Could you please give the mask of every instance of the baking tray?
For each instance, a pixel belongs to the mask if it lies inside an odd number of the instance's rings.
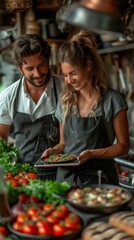
[[[80,163],[80,161],[76,159],[71,161],[72,162],[68,161],[70,162],[61,162],[51,163],[45,162],[43,159],[45,158],[40,158],[34,165],[34,167],[38,168],[43,167],[44,168],[48,168],[62,166],[78,166]]]

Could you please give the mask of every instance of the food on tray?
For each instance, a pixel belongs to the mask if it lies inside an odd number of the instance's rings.
[[[133,236],[132,238],[128,233],[121,230],[113,226],[108,223],[102,221],[98,221],[90,224],[86,227],[82,233],[82,240],[100,240],[104,239],[117,240],[124,240],[122,239],[129,240],[133,240]]]
[[[73,156],[75,155],[64,153],[66,154],[54,154],[50,156],[49,157],[44,159],[45,162],[48,163],[54,163],[65,162],[69,162],[75,160],[76,160],[76,156]]]
[[[100,187],[102,188],[96,187],[86,187],[84,188],[73,188],[68,192],[67,197],[67,198],[69,201],[79,205],[95,207],[100,207],[98,208],[105,207],[109,207],[121,204],[129,200],[130,198],[129,194],[123,190],[119,187],[107,188],[109,187]]]
[[[118,212],[111,215],[109,219],[109,223],[112,225],[117,227],[122,230],[127,232],[129,234],[134,237],[134,212],[124,211],[122,212]]]

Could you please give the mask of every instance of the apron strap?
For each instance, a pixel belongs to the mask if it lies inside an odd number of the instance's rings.
[[[53,80],[54,88],[54,92],[56,103],[57,105],[58,99],[58,98],[56,86],[55,79],[53,75]]]
[[[102,118],[106,132],[107,139],[108,141],[109,146],[110,144],[110,140],[107,130],[106,120],[105,117],[104,104],[104,98],[103,96],[101,104]]]
[[[21,77],[20,81],[17,88],[17,92],[14,104],[14,108],[13,119],[14,119],[17,112],[18,101],[19,95],[19,91],[21,86],[22,78],[24,77]]]

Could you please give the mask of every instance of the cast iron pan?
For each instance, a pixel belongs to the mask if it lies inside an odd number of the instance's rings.
[[[88,213],[101,214],[110,214],[119,210],[124,207],[129,203],[132,198],[132,195],[130,191],[122,187],[113,185],[105,184],[103,184],[100,186],[105,188],[112,189],[116,187],[116,188],[118,187],[122,189],[122,191],[128,194],[128,199],[121,203],[117,205],[110,206],[106,206],[100,207],[101,206],[95,207],[91,206],[87,206],[72,202],[72,201],[67,199],[67,196],[70,191],[77,188],[79,187],[73,187],[70,189],[63,195],[54,194],[55,196],[55,197],[64,199],[65,203],[66,202],[74,208],[84,213]],[[93,185],[88,186],[94,188],[99,186],[95,184]]]

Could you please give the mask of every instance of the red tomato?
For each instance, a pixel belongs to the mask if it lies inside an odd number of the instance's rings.
[[[63,235],[72,233],[72,231],[70,230],[61,223],[57,223],[59,224],[55,224],[53,227],[53,235],[56,236],[62,236]]]
[[[27,210],[27,214],[29,218],[31,218],[39,213],[40,209],[37,207],[31,207]]]
[[[27,218],[27,215],[23,212],[19,213],[19,214],[16,218],[16,222],[18,223],[22,223],[20,224],[24,223]]]
[[[68,214],[69,210],[68,207],[66,205],[62,204],[59,205],[55,208],[58,210],[62,210],[63,212],[67,212]]]
[[[54,215],[59,218],[62,219],[63,219],[68,215],[69,211],[69,209],[64,205],[61,205],[57,206],[53,212],[53,216]]]
[[[31,220],[36,222],[37,221],[40,219],[40,213],[38,213],[40,212],[36,213],[28,218],[32,219]]]
[[[31,203],[38,203],[39,201],[39,199],[35,196],[30,196],[29,201]]]
[[[8,180],[12,185],[14,187],[19,187],[21,185],[19,183],[16,179],[12,178]]]
[[[29,180],[24,178],[25,179],[21,178],[23,179],[19,180],[19,182],[21,185],[22,186],[28,185],[29,184]]]
[[[23,193],[19,195],[18,200],[18,201],[22,203],[26,203],[29,199],[29,196],[25,194],[24,195]]]
[[[38,222],[36,224],[38,231],[38,235],[40,235],[51,236],[52,234],[52,227],[53,225],[51,223],[44,219],[42,219],[38,220]]]
[[[61,219],[57,217],[51,213],[52,214],[48,214],[46,217],[46,219],[50,222],[54,224],[58,223],[60,220]]]
[[[69,210],[67,206],[63,204],[59,205],[56,207],[56,210],[60,210],[64,212],[69,213]]]
[[[36,173],[28,172],[30,173],[26,173],[28,174],[26,175],[28,179],[32,179],[33,180],[38,178],[37,174]]]
[[[6,173],[4,176],[5,179],[8,180],[14,178],[14,175],[13,174],[9,172],[10,173]]]
[[[69,213],[69,214],[65,219],[65,226],[73,230],[77,230],[80,229],[81,225],[81,220],[79,216],[78,216],[74,213]]]
[[[25,178],[25,177],[27,173],[24,171],[21,172],[17,175],[21,177],[21,178]]]
[[[48,204],[43,204],[42,210],[45,211],[50,211],[54,208],[54,204],[50,203],[46,203]]]
[[[20,223],[15,221],[12,225],[12,228],[16,231],[20,232],[22,228],[23,225]]]
[[[17,175],[13,178],[17,180],[17,181],[21,181],[22,177],[21,177],[18,175]]]
[[[38,231],[37,232],[37,228],[33,222],[29,221],[28,221],[24,223],[22,227],[22,232],[26,234],[37,235]]]
[[[7,236],[8,234],[8,229],[7,231],[6,227],[2,226],[0,226],[0,234],[4,234],[2,235]]]

